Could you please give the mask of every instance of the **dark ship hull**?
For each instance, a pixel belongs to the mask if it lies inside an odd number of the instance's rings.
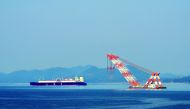
[[[38,82],[30,82],[30,85],[33,86],[58,86],[71,85],[84,86],[86,86],[88,84],[84,82],[42,82],[44,83]]]

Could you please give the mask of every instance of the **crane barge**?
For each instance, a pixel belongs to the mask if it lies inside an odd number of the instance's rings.
[[[129,88],[142,89],[164,89],[167,87],[164,87],[160,79],[159,74],[161,74],[157,72],[153,72],[149,70],[132,63],[133,62],[126,61],[122,59],[118,56],[113,54],[107,54],[107,57],[108,61],[110,61],[110,66],[108,62],[108,64],[107,68],[109,69],[107,70],[112,70],[116,68],[117,68],[122,75],[128,82],[131,86],[129,86]],[[139,69],[140,70],[144,71],[152,75],[150,77],[144,85],[142,85],[137,81],[135,77],[125,65],[125,63],[129,64]]]

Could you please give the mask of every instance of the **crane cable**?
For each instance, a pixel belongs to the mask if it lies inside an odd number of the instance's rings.
[[[122,59],[120,58],[123,62],[132,66],[146,73],[151,74],[152,74],[153,71],[150,70],[146,68],[140,66],[129,61],[125,59]]]

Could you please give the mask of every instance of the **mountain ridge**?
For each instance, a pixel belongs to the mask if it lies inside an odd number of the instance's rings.
[[[21,70],[15,71],[8,73],[0,73],[0,83],[10,83],[27,82],[36,81],[44,79],[54,79],[63,77],[65,78],[69,78],[77,76],[84,76],[86,81],[86,82],[93,83],[105,83],[122,82],[126,82],[126,81],[119,72],[118,70],[114,70],[114,72],[108,72],[106,68],[99,68],[95,66],[91,65],[85,65],[87,66],[83,66],[65,67],[55,67],[44,69],[25,70]],[[179,77],[175,75],[168,73],[163,73],[160,75],[162,82],[186,82],[190,83],[190,76]],[[139,82],[141,82],[145,83],[148,79],[150,76],[150,75],[139,70],[131,66],[128,66],[129,69],[132,74],[136,77]]]

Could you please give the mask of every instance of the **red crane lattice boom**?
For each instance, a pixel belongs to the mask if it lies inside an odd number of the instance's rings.
[[[131,73],[128,68],[125,67],[124,63],[120,60],[118,56],[112,54],[108,54],[107,56],[108,58],[120,72],[129,83],[131,85],[134,87],[136,87],[140,86],[140,84],[136,79]]]

